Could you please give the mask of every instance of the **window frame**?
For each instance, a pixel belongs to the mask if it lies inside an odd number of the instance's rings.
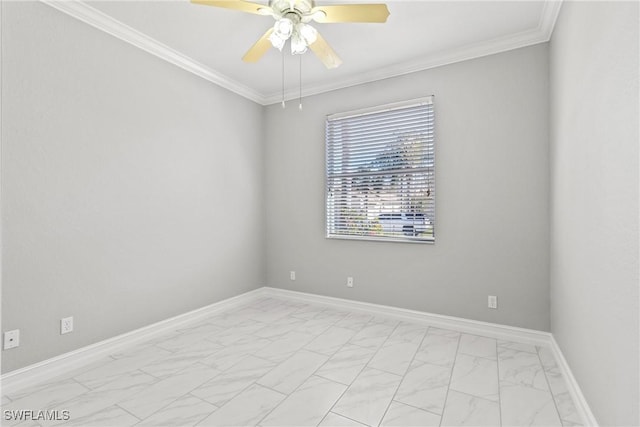
[[[324,167],[325,177],[324,205],[325,211],[325,238],[334,240],[348,240],[381,242],[402,243],[431,244],[435,244],[436,234],[435,230],[436,222],[435,194],[436,178],[436,155],[435,132],[435,110],[434,95],[423,97],[354,110],[326,115],[325,126],[325,163]],[[330,233],[329,197],[330,193],[329,188],[329,182],[331,178],[329,171],[329,154],[328,125],[330,120],[342,119],[392,111],[398,109],[422,106],[430,103],[432,109],[433,123],[433,136],[431,140],[434,145],[430,154],[433,160],[431,184],[434,192],[433,199],[433,214],[431,219],[432,232],[430,237],[398,236],[354,235]]]

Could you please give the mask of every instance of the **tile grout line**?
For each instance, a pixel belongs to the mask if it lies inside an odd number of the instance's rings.
[[[476,355],[464,352],[465,351],[460,351],[459,354],[460,354],[476,358],[478,358],[497,362],[497,356],[496,354],[496,358],[491,358],[483,356]],[[527,354],[531,354],[533,353],[529,353]]]
[[[129,414],[135,418],[139,420],[137,424],[141,422],[142,420],[141,418],[131,413],[131,412],[119,405],[119,402],[112,406],[115,406],[119,408],[125,412]],[[90,415],[94,415],[97,413],[102,411],[98,411],[92,414]],[[104,408],[107,409],[109,408]]]
[[[407,373],[401,375],[393,372],[387,371],[387,370],[376,367],[369,367],[370,369],[374,369],[378,371],[393,375],[400,377],[403,379],[404,379],[404,375]],[[369,361],[373,359],[373,357],[369,360]],[[367,363],[368,365],[368,362]]]
[[[63,408],[66,403],[78,398],[79,396],[83,396],[93,391],[94,390],[76,380],[75,378],[71,377],[67,378],[63,377],[54,382],[67,382],[71,383],[74,382],[82,387],[86,389],[82,394],[76,395],[60,402],[49,403],[47,408],[41,408],[47,410],[55,410],[58,408]],[[14,401],[20,403],[19,401],[24,398],[28,397],[30,395],[27,395],[19,399],[17,399]],[[23,423],[19,422],[17,423],[11,426],[16,426]],[[106,409],[106,407],[97,411],[96,412]],[[62,424],[54,424],[55,427]],[[7,395],[4,397],[8,399]],[[14,402],[10,400],[10,403]]]
[[[348,385],[338,398],[333,404],[318,424],[319,426],[329,413],[331,413],[336,405],[342,398],[347,392],[350,389],[351,385]],[[361,424],[368,425],[368,424],[355,420],[339,413],[334,413],[336,414],[349,419],[353,421],[357,422]],[[356,381],[359,376],[362,372],[367,366],[367,364],[365,364],[360,370],[352,383]]]
[[[206,418],[219,409],[219,407],[203,399],[188,392],[177,399],[173,403],[185,397],[197,399],[202,402],[209,405],[214,407],[215,409],[207,414],[196,420],[194,425],[192,426],[195,426],[201,422]],[[136,426],[140,424],[157,413],[161,411],[160,410],[153,413],[155,414],[150,415],[141,421],[141,422],[136,424]],[[168,406],[164,408],[165,410]]]
[[[235,394],[223,404],[219,406],[212,403],[205,399],[199,398],[207,403],[211,404],[217,408],[208,415],[197,422],[196,426],[206,419],[212,414],[216,412],[225,406],[234,399],[254,385],[258,385],[269,389],[280,394],[284,394],[276,391],[269,388],[256,383],[256,381],[252,381],[252,382]],[[255,351],[260,351],[256,350],[252,353],[246,354],[241,358],[243,359],[249,356],[255,357],[265,361],[271,362],[275,364],[273,368],[263,375],[265,375],[275,369],[279,364],[267,359],[261,358],[254,355]],[[202,384],[191,390],[187,394],[193,395],[191,393],[198,388],[210,381],[216,378],[219,374]],[[239,360],[237,363],[227,368],[230,369],[237,364],[241,362]],[[221,374],[225,372],[226,371],[221,371]],[[248,334],[249,336],[253,336],[252,334]],[[198,396],[192,395],[196,397]]]
[[[330,410],[331,411],[328,411],[320,422],[321,423],[318,423],[316,427],[320,426],[328,414],[333,413],[333,414],[347,419],[363,426],[370,427],[368,424],[364,423],[361,422],[347,416],[341,414],[335,413]]]
[[[222,371],[217,375],[186,393],[198,398],[216,407],[217,408],[214,412],[223,407],[248,389],[253,385],[259,385],[263,387],[269,388],[256,383],[256,381],[253,381],[239,391],[233,395],[221,405],[217,405],[205,399],[192,394],[192,392],[216,378],[227,371]],[[238,364],[248,356],[251,356],[267,362],[274,363],[274,367],[269,370],[265,375],[270,372],[278,366],[275,362],[255,356],[252,354],[248,354],[241,358],[241,360],[237,363],[228,368],[229,369]],[[278,392],[280,394],[284,394],[282,393]]]
[[[348,344],[359,347],[360,348],[366,349],[373,350],[377,353],[377,352],[381,347],[382,349],[382,345],[374,347],[369,347],[354,343],[349,342]],[[385,340],[386,342],[386,339]]]
[[[349,341],[346,342],[339,346],[339,348],[335,351],[329,354],[320,353],[319,351],[311,350],[306,348],[306,347],[326,332],[325,330],[324,332],[317,337],[312,340],[299,350],[303,350],[307,351],[330,358],[331,358],[341,350],[347,345],[349,344]],[[335,326],[331,326],[331,327],[327,329],[327,331],[332,327],[334,327]],[[342,328],[345,329],[349,329],[347,328]]]
[[[168,407],[187,395],[195,397],[217,408],[208,415],[197,422],[197,425],[210,415],[215,412],[246,390],[252,385],[255,384],[255,381],[250,384],[244,388],[238,393],[234,395],[221,406],[216,405],[210,402],[205,399],[199,398],[191,393],[205,384],[226,372],[229,368],[230,369],[241,361],[241,360],[250,355],[252,356],[254,354],[250,353],[241,358],[238,362],[227,368],[227,370],[220,370],[216,368],[212,368],[211,366],[205,364],[200,361],[196,361],[196,362],[170,376],[176,375],[185,370],[195,365],[195,364],[199,364],[218,371],[218,373],[206,381],[196,386],[169,403],[150,414],[149,416],[143,419],[146,419],[155,415]],[[215,354],[229,347],[227,346],[222,346],[222,348],[215,352],[210,355],[210,356]],[[259,323],[265,323],[265,328],[269,325],[266,323],[251,319],[252,320]],[[219,332],[224,331],[224,327],[220,325],[214,325],[215,326],[219,326],[223,328]],[[256,337],[252,334],[246,334],[250,337]],[[244,308],[250,308],[250,304],[249,306]],[[213,342],[217,345],[219,343]],[[260,338],[259,336],[255,338]],[[269,360],[261,359],[267,361]]]
[[[406,370],[402,376],[400,381],[397,386],[388,405],[378,423],[379,426],[384,419],[391,405],[394,401],[398,391],[400,388],[415,359],[416,355],[420,349],[424,341],[429,330],[430,326],[427,326],[425,331],[412,357]],[[402,322],[400,322],[392,332],[387,339],[380,348],[384,347],[384,345],[393,334]]]
[[[498,349],[502,348],[504,350],[514,351],[518,352],[522,352],[532,354],[537,354],[537,346],[532,344],[530,345],[534,347],[535,351],[528,351],[526,350],[509,347],[508,345],[502,344],[501,346],[500,341],[504,343],[510,343],[523,344],[521,343],[514,342],[512,341],[508,341],[500,339],[500,340],[496,339]]]
[[[442,415],[432,411],[433,410],[428,410],[414,405],[412,404],[405,403],[397,400],[392,400],[392,402],[400,403],[400,404],[411,407],[418,410],[430,413],[439,417],[442,417]]]
[[[64,376],[55,377],[48,380],[48,381],[36,384],[22,390],[19,390],[11,395],[15,396],[13,397],[5,394],[4,397],[9,400],[9,403],[19,402],[23,399],[30,396],[30,394],[35,393],[41,392],[52,386],[52,383],[57,383],[64,382],[73,381],[77,383],[90,391],[92,389],[80,383],[72,377],[68,377]],[[31,391],[31,393],[27,393],[26,391]]]
[[[91,392],[92,392],[101,387],[97,387],[96,389],[92,389],[92,388],[84,384],[78,380],[74,377],[70,377],[70,379],[86,389],[88,390],[84,393]],[[103,385],[106,385],[110,383],[110,382],[107,383]]]
[[[343,385],[347,387],[348,387],[352,384],[347,384],[331,379],[317,373],[317,370],[316,373],[312,374],[313,375],[335,383]],[[320,369],[319,367],[318,370]]]
[[[393,333],[395,329],[403,322],[399,321],[392,327],[391,331],[382,342],[382,344],[374,347],[366,346],[349,341],[350,344],[363,348],[371,350],[374,350],[374,356],[384,345],[388,339]],[[370,325],[372,326],[381,325],[387,325],[384,323],[374,322],[375,316],[373,316],[356,334],[356,335],[366,328]],[[427,329],[429,328],[427,325]]]
[[[498,402],[485,398],[487,397],[477,396],[470,393],[457,390],[454,389],[453,391],[457,392],[455,393],[463,394],[467,396],[472,397],[476,399],[479,399],[486,402],[491,403],[496,403]]]
[[[273,412],[279,407],[292,395],[309,379],[314,375],[313,373],[303,381],[289,393],[287,394],[281,392],[272,388],[272,387],[268,386],[255,382],[251,383],[263,387],[283,395],[285,398],[271,409],[269,412],[264,415],[256,425],[258,425],[268,417]],[[272,371],[265,374],[266,375]]]
[[[141,420],[141,421],[155,415],[168,407],[187,395],[191,395],[191,392],[200,387],[203,383],[202,383],[173,400],[169,403],[163,406],[142,419]],[[191,365],[190,365],[177,373],[166,378],[165,379],[165,380],[170,378],[191,367],[195,365],[195,363]],[[218,376],[221,373],[219,373],[205,382],[205,383]],[[161,379],[161,380],[150,385],[151,386],[152,386],[164,380]],[[120,408],[121,406],[118,404],[122,403],[122,399],[120,402],[119,400],[117,404]],[[123,408],[122,409],[126,411],[126,410],[127,409]],[[215,369],[210,367],[209,367],[211,369]],[[214,406],[218,407],[217,406],[212,404]],[[140,418],[138,417],[136,416],[136,418]],[[209,403],[211,402],[206,402]]]
[[[372,350],[369,348],[361,347],[351,343],[347,342],[335,353],[321,366],[312,374],[330,381],[350,387],[360,373],[363,369],[360,370],[356,376],[353,381],[348,384],[343,383],[339,381],[332,379],[326,377],[317,373],[320,370],[328,363],[332,360],[331,359],[346,347],[349,346],[355,346],[363,350]],[[366,367],[371,359],[372,359],[374,355],[377,350],[374,350],[364,363],[363,366]]]
[[[309,379],[315,375],[318,370],[322,368],[325,364],[348,343],[345,343],[335,352],[330,356],[312,351],[313,350],[308,350],[303,347],[294,352],[289,358],[285,359],[285,361],[299,352],[303,350],[328,358],[326,361],[315,369],[308,377],[289,393],[285,395],[286,397],[264,416],[260,420],[257,424],[258,425],[263,421],[281,405],[305,383]],[[338,322],[336,319],[328,328],[306,344],[305,346],[314,341],[318,337],[326,332]],[[320,422],[320,424],[333,407],[350,386],[346,386],[343,392],[334,403],[329,411],[323,417]],[[337,384],[344,385],[344,384],[319,376],[319,377]],[[277,392],[277,391],[261,384],[254,382],[254,383],[262,386]],[[309,320],[315,319],[317,315],[325,311],[325,309]],[[276,367],[280,365],[284,361],[279,364]],[[270,371],[264,375],[267,375]]]
[[[165,378],[158,377],[142,370],[145,366],[135,366],[135,368],[117,375],[112,381],[108,381],[100,386],[93,388],[77,379],[75,377],[89,371],[79,371],[76,376],[62,377],[56,381],[68,381],[77,384],[85,389],[84,393],[80,396],[93,392],[114,382],[124,375],[129,375],[134,372],[149,376],[157,380],[147,386],[150,387],[162,381],[180,373],[200,362],[196,361],[170,375]],[[138,420],[137,425],[141,422],[140,418],[121,406],[123,400],[121,399],[114,404],[86,415],[89,416],[96,414],[113,406],[117,407],[129,414]],[[157,345],[156,346],[158,337],[154,339],[152,345],[144,342],[137,344],[147,347],[169,352],[167,356],[172,356],[180,351],[176,350],[165,349]],[[189,393],[185,393],[148,416],[154,415],[172,404]],[[188,334],[191,328],[178,331],[169,331],[166,335],[170,335],[175,333],[178,335]],[[112,353],[106,356],[110,363],[120,360],[124,360],[124,358],[116,358]],[[59,404],[62,405],[76,398],[78,396],[65,400]],[[207,365],[200,364],[202,367]],[[136,345],[130,348],[138,347]]]
[[[356,381],[363,371],[367,368],[374,369],[369,367],[369,364],[384,345],[389,339],[393,333],[399,326],[403,322],[399,322],[393,329],[391,333],[384,341],[380,347],[376,350],[368,361],[363,366],[357,374],[352,382],[345,390],[332,406],[327,413],[323,418],[324,419],[328,413],[332,412],[336,404],[337,404]],[[339,413],[335,413],[349,419],[360,423],[360,421],[354,420]],[[383,418],[381,418],[378,424],[382,421]],[[360,424],[369,425],[364,423]]]
[[[456,351],[454,355],[454,359],[452,364],[451,369],[450,377],[444,404],[439,426],[442,426],[443,421],[447,403],[448,399],[449,391],[451,390],[451,386],[453,374],[454,371],[461,339],[463,333],[459,333],[457,337],[457,342]]]
[[[560,424],[562,427],[563,423],[563,419],[558,407],[555,396],[551,387],[547,376],[547,372],[543,363],[542,362],[542,361],[540,357],[539,350],[536,346],[537,351],[536,354],[542,368],[543,373],[549,390],[549,393],[553,402],[560,421]],[[554,357],[554,361],[555,363],[555,359]]]
[[[201,420],[197,423],[196,422],[196,426],[209,416],[214,413],[220,410],[221,409],[238,396],[243,393],[247,390],[252,386],[257,384],[254,382],[252,382],[244,388],[239,392],[229,399],[223,404],[219,406],[214,404],[209,401],[205,399],[200,399],[216,407],[217,408],[206,417]],[[191,394],[195,389],[187,393]],[[259,385],[263,388],[264,386]],[[282,393],[277,392],[281,395]],[[196,397],[198,396],[193,395]]]
[[[327,357],[327,360],[321,365],[304,381],[289,394],[288,394],[286,398],[264,417],[259,421],[263,421],[267,417],[290,396],[304,384],[304,382],[313,376],[317,376],[331,382],[345,386],[345,389],[336,400],[328,411],[324,415],[319,424],[326,418],[327,414],[331,412],[336,403],[339,401],[349,388],[352,385],[346,385],[334,380],[329,379],[317,374],[318,370],[320,370],[325,364],[329,362],[330,359],[338,353],[345,347],[350,344],[348,340],[346,343],[339,347],[339,349],[330,356],[312,351],[307,349],[303,348],[297,351],[306,350],[322,356]],[[319,336],[323,334],[337,323],[340,320],[336,320],[331,326],[321,333]],[[366,363],[356,376],[357,377],[367,365]],[[364,327],[360,329],[361,331]],[[348,327],[344,329],[349,329]],[[327,310],[322,310],[325,311]],[[344,417],[347,418],[349,417]]]
[[[544,392],[549,392],[553,397],[553,394],[550,389],[542,389],[538,387],[535,387],[531,385],[515,382],[507,380],[502,380],[503,383],[516,386],[520,386],[528,388],[534,390]]]
[[[198,364],[214,370],[218,371],[218,373],[209,379],[202,383],[196,386],[165,405],[155,411],[148,416],[143,419],[143,420],[153,416],[165,409],[187,395],[198,397],[191,394],[191,393],[198,388],[226,372],[226,370],[221,370],[212,367],[203,363],[202,364],[200,360],[180,370],[166,378],[162,379],[161,380],[152,384],[156,384],[162,381],[170,378],[181,373],[182,372]],[[217,408],[208,415],[217,411],[222,405],[220,407],[204,399],[198,398],[201,400]],[[242,392],[246,390],[252,383],[248,387],[244,388],[241,392],[236,394],[225,403],[226,404]],[[237,364],[248,355],[246,355],[239,360],[239,361],[226,369],[230,369]],[[228,348],[227,346],[223,346],[222,348],[215,352],[210,355],[216,354],[219,351],[221,351],[226,348]],[[197,422],[199,423],[206,418],[206,417]],[[247,335],[253,337],[252,333]],[[253,354],[248,354],[251,355]]]
[[[301,384],[292,391],[291,393],[287,394],[278,391],[268,386],[263,385],[258,383],[254,381],[248,388],[254,385],[262,387],[274,392],[280,394],[284,396],[284,398],[270,410],[254,425],[256,426],[260,425],[262,421],[263,421],[285,401],[298,389]],[[270,371],[264,375],[267,375]],[[228,401],[230,402],[232,400],[232,399]]]

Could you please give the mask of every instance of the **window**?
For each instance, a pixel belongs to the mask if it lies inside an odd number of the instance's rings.
[[[435,162],[433,97],[416,100],[383,106],[370,109],[329,115],[326,122],[326,215],[327,237],[389,241],[434,242],[435,201]]]

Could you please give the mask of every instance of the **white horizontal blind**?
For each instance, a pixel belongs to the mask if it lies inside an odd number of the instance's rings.
[[[327,237],[395,241],[433,242],[435,218],[435,162],[433,98],[416,100],[348,113],[335,114],[327,117],[326,126],[326,180],[327,186],[326,201]]]

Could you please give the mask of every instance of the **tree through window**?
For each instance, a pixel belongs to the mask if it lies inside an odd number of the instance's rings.
[[[434,242],[435,204],[435,159],[433,98],[422,99],[365,110],[331,115],[326,122],[327,238],[355,238],[376,240]]]

